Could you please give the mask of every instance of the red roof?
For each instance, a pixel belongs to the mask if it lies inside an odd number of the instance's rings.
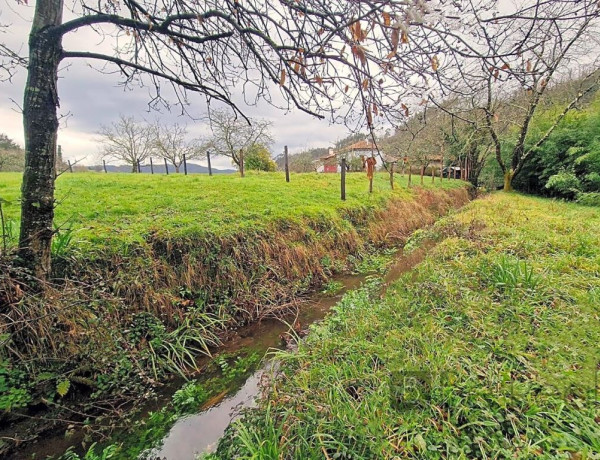
[[[341,148],[340,151],[362,150],[366,150],[370,151],[372,150],[376,150],[376,148],[375,144],[366,140],[362,140],[355,143],[345,147]]]

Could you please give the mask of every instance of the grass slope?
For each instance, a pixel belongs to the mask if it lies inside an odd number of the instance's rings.
[[[291,313],[298,306],[297,297],[320,287],[333,274],[362,264],[378,249],[400,245],[416,229],[431,224],[443,214],[466,203],[470,197],[463,181],[429,182],[424,186],[407,189],[405,180],[398,180],[396,191],[391,191],[384,174],[377,174],[374,193],[369,196],[365,174],[349,174],[347,202],[339,200],[339,175],[293,174],[289,185],[281,174],[252,174],[243,179],[235,176],[132,175],[132,174],[80,174],[62,175],[58,180],[56,223],[72,227],[71,234],[63,228],[53,241],[54,282],[45,287],[44,296],[31,295],[9,257],[0,257],[0,306],[6,306],[0,319],[0,407],[9,419],[16,412],[49,400],[49,404],[74,405],[77,413],[97,414],[97,407],[115,407],[109,401],[137,397],[173,373],[187,374],[196,368],[197,356],[211,353],[237,326],[269,316]],[[17,235],[19,175],[0,174],[0,196],[10,203],[5,207],[15,245]],[[83,409],[78,405],[78,394],[88,395],[92,403]],[[6,452],[0,442],[0,456]]]
[[[472,203],[459,213],[439,221],[427,235],[440,241],[419,267],[396,282],[381,299],[377,287],[367,287],[347,295],[324,322],[316,326],[295,353],[279,353],[283,372],[261,407],[233,426],[215,457],[271,459],[476,458],[600,458],[600,409],[598,403],[598,361],[600,354],[600,214],[597,209],[516,195],[496,194]]]
[[[286,185],[283,173],[250,173],[244,178],[234,175],[209,176],[205,175],[169,175],[78,173],[58,177],[56,195],[57,204],[55,221],[59,227],[76,229],[75,239],[82,250],[92,247],[113,250],[134,242],[141,242],[151,233],[159,238],[200,237],[215,233],[223,237],[247,228],[264,229],[271,223],[284,220],[295,224],[305,219],[333,219],[346,210],[354,211],[362,207],[381,208],[390,197],[409,198],[415,195],[406,189],[407,179],[396,175],[396,190],[390,191],[387,173],[376,174],[373,195],[367,194],[368,182],[364,174],[347,174],[347,201],[341,201],[339,195],[339,174],[292,174],[290,183]],[[0,196],[9,202],[5,205],[6,218],[11,221],[12,244],[16,244],[21,173],[0,173]],[[462,186],[462,181],[443,180],[443,188],[454,188]],[[430,178],[425,178],[424,187],[440,189],[439,178],[433,185]],[[413,179],[413,183],[418,183],[418,177]]]

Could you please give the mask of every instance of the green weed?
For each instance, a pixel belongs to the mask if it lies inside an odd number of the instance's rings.
[[[329,282],[325,283],[321,291],[324,295],[329,296],[335,296],[339,291],[343,289],[344,284],[338,281],[327,281]]]
[[[526,289],[535,290],[540,281],[540,277],[534,273],[533,268],[525,261],[516,260],[504,255],[494,261],[489,271],[490,281],[495,287],[503,290]]]

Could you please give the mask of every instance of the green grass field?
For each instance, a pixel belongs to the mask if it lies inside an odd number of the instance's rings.
[[[347,174],[347,201],[341,202],[339,194],[339,174],[292,174],[288,185],[282,173],[250,173],[244,178],[234,175],[219,175],[211,177],[204,175],[172,175],[77,173],[61,175],[57,181],[56,198],[57,202],[55,223],[61,228],[76,228],[75,238],[82,247],[88,242],[95,246],[105,246],[138,241],[151,232],[171,236],[201,236],[212,232],[222,236],[242,230],[246,227],[260,228],[279,220],[296,221],[307,218],[331,218],[341,210],[369,206],[380,207],[391,197],[411,197],[411,191],[407,190],[407,179],[396,175],[396,190],[391,192],[387,173],[376,174],[373,195],[368,195],[368,184],[365,174]],[[4,204],[6,217],[10,222],[13,245],[18,231],[19,201],[21,175],[17,173],[0,173],[0,197],[9,202]],[[424,187],[449,188],[463,186],[461,181],[445,180],[441,186],[438,177],[433,185],[430,178],[425,178]],[[419,178],[413,176],[413,184],[418,184]]]
[[[426,235],[440,241],[422,264],[392,285],[382,300],[376,284],[348,294],[324,322],[314,327],[297,352],[278,352],[282,373],[260,408],[235,425],[215,458],[298,459],[346,458],[359,459],[392,458],[464,459],[491,458],[597,459],[600,452],[600,413],[598,379],[600,351],[600,215],[598,209],[511,194],[500,193],[473,202],[457,214],[440,220]]]

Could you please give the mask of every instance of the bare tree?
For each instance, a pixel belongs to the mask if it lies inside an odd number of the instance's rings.
[[[176,173],[180,173],[180,168],[183,163],[185,155],[186,160],[198,159],[204,157],[207,149],[202,144],[202,142],[196,139],[190,140],[188,137],[187,127],[176,124],[170,126],[162,125],[157,121],[152,127],[153,144],[156,154],[170,162],[174,166]]]
[[[574,66],[583,61],[588,64],[597,64],[600,53],[597,39],[599,14],[598,2],[594,0],[573,1],[569,0],[537,0],[501,6],[476,4],[470,48],[451,56],[453,71],[439,75],[440,86],[454,95],[467,101],[467,107],[452,107],[452,114],[472,125],[474,134],[483,128],[487,131],[497,161],[504,175],[504,190],[511,190],[513,181],[536,149],[544,143],[568,112],[577,106],[581,99],[598,88],[598,78],[592,73],[582,80],[582,86],[557,114],[555,120],[546,133],[536,140],[529,139],[531,121],[549,88]],[[505,128],[517,134],[507,162],[502,153],[501,132]],[[429,98],[441,108],[445,109],[433,98]]]
[[[250,148],[256,144],[261,144],[267,147],[272,144],[273,140],[270,132],[271,122],[259,119],[254,119],[247,121],[233,113],[220,110],[211,111],[210,117],[210,121],[212,132],[212,136],[209,141],[211,147],[215,154],[231,158],[232,162],[241,169],[241,155],[245,154]]]
[[[101,136],[100,142],[102,143],[102,156],[124,162],[132,166],[132,173],[138,172],[139,165],[151,155],[155,146],[153,127],[144,122],[138,122],[132,117],[120,115],[119,120],[113,123],[109,126],[103,126],[98,134]]]

